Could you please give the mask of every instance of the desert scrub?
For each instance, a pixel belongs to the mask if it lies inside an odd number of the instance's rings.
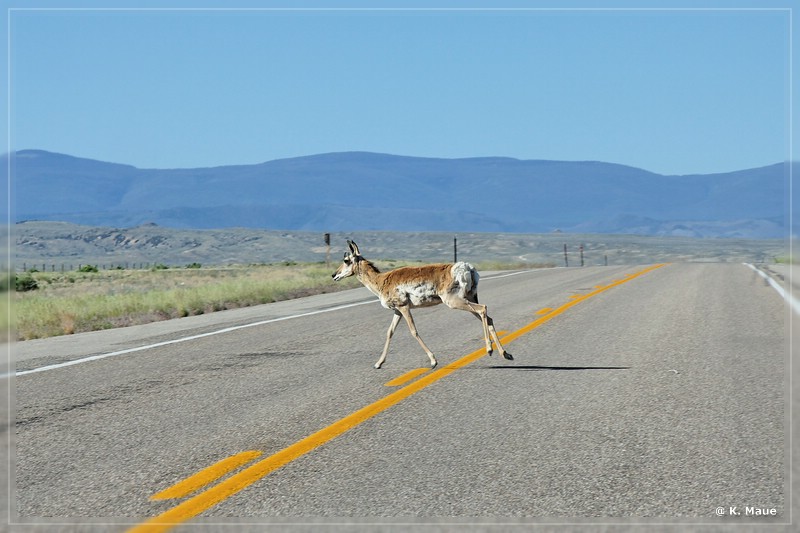
[[[145,271],[118,270],[95,273],[30,273],[40,289],[14,295],[16,334],[19,341],[150,322],[272,302],[286,299],[356,287],[358,282],[334,284],[331,279],[333,269],[319,264],[286,264],[245,267],[235,267],[211,269],[197,268],[161,269]]]

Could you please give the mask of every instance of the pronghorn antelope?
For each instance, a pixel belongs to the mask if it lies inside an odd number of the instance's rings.
[[[477,290],[479,275],[472,265],[462,262],[451,264],[434,264],[418,267],[402,267],[382,274],[371,262],[363,258],[355,242],[347,240],[351,252],[345,252],[343,262],[332,276],[335,282],[354,274],[361,283],[379,298],[383,307],[394,311],[394,316],[387,332],[385,345],[382,354],[374,366],[377,370],[384,363],[388,352],[390,341],[401,318],[405,318],[411,333],[429,357],[432,369],[438,365],[434,355],[419,336],[411,313],[410,308],[433,306],[442,303],[453,309],[460,309],[471,313],[482,322],[487,354],[492,355],[492,338],[504,359],[513,360],[511,354],[506,351],[500,342],[492,320],[488,315],[486,306],[478,303]]]

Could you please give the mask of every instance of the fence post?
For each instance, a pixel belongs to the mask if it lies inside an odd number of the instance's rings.
[[[564,255],[565,267],[568,267],[569,265],[568,260],[567,245],[565,242],[564,247]]]
[[[457,256],[457,239],[454,235],[453,242],[454,258],[454,262],[456,262],[458,261]]]

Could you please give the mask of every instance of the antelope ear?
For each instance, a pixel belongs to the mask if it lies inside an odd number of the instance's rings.
[[[358,247],[355,242],[354,242],[350,240],[347,241],[351,251],[352,251],[353,255],[357,256],[361,255],[359,250]]]

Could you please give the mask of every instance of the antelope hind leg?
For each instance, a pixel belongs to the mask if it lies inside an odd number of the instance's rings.
[[[472,301],[457,299],[450,299],[447,303],[448,306],[455,309],[461,309],[469,312],[480,319],[484,328],[484,336],[487,346],[487,353],[490,357],[493,351],[491,344],[493,339],[502,356],[508,360],[513,360],[513,356],[506,351],[499,339],[492,319],[488,316],[487,306],[477,303],[477,294],[472,297],[476,301]]]
[[[513,360],[513,356],[508,352],[504,348],[500,341],[492,320],[487,313],[486,318],[489,330],[494,341],[501,354],[505,359],[509,360]]]
[[[480,304],[466,301],[467,310],[479,318],[482,324],[484,331],[484,336],[487,354],[491,356],[493,352],[492,345],[492,339],[497,339],[496,333],[494,331],[487,313],[487,306]],[[501,354],[506,354],[501,344],[497,341],[497,347],[501,350]]]
[[[492,353],[491,335],[488,323],[486,319],[486,306],[468,300],[458,296],[454,295],[448,298],[444,302],[449,308],[467,311],[480,320],[483,328],[483,334],[487,353],[490,357]],[[472,297],[476,299],[477,294]]]

